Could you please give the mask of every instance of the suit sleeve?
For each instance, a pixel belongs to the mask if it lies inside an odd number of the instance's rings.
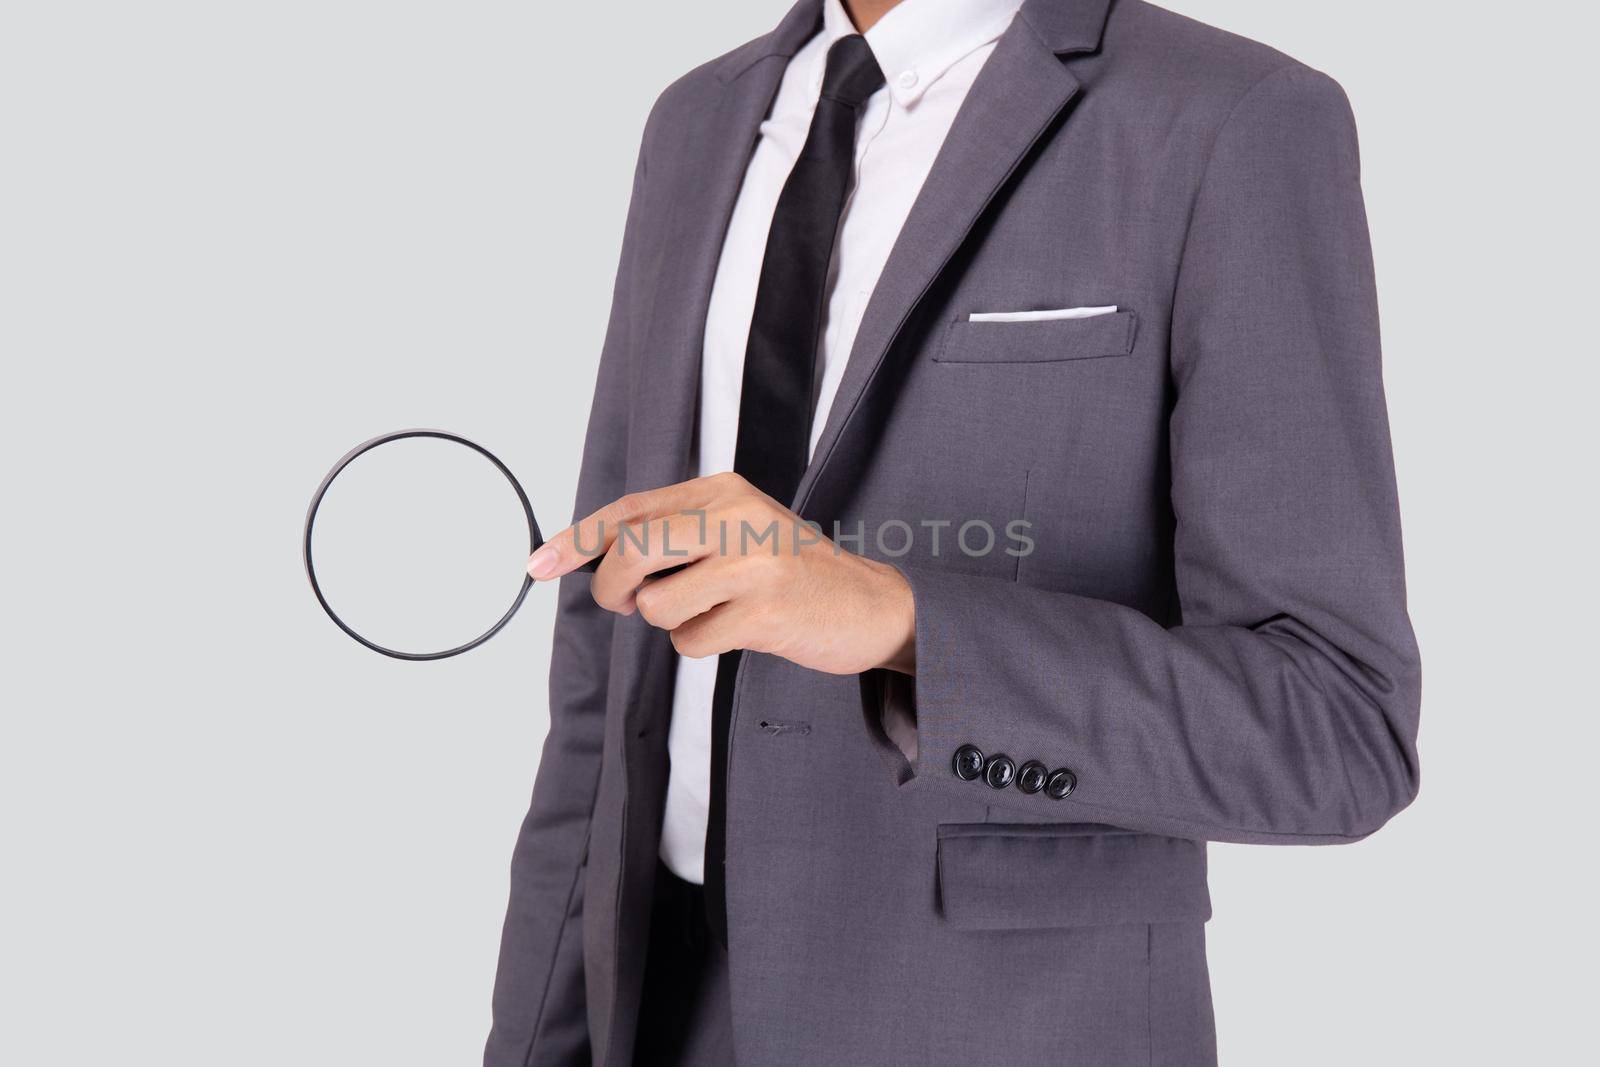
[[[1367,836],[1410,802],[1418,787],[1419,660],[1405,605],[1400,528],[1381,373],[1376,301],[1352,116],[1334,81],[1297,64],[1269,76],[1242,98],[1219,130],[1200,185],[1179,269],[1171,329],[1171,373],[1176,392],[1169,427],[1178,625],[1166,625],[1123,605],[1008,582],[908,568],[916,602],[918,773],[982,795],[989,805],[1182,837],[1257,843],[1338,843]],[[1076,772],[1078,788],[1063,801],[960,781],[951,770],[953,754],[964,743]]]
[[[504,924],[493,998],[493,1023],[484,1054],[485,1067],[524,1067],[529,1064],[586,1064],[590,1061],[582,957],[583,878],[590,824],[600,772],[613,620],[589,596],[589,574],[580,572],[561,579],[549,677],[549,724],[531,801],[513,853],[509,902]],[[634,238],[645,173],[644,153],[641,148],[582,458],[575,515],[588,514],[624,493],[630,388],[628,324]]]

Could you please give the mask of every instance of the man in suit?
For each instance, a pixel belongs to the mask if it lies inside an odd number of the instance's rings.
[[[660,96],[644,132],[582,465],[576,523],[529,560],[536,579],[562,578],[547,739],[514,863],[486,1063],[1212,1063],[1216,1055],[1205,958],[1206,841],[1339,844],[1369,835],[1416,795],[1419,664],[1405,606],[1399,523],[1382,388],[1376,306],[1351,113],[1334,81],[1278,53],[1134,0],[801,0],[773,32],[691,72]]]

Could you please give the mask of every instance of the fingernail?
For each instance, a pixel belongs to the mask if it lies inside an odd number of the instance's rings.
[[[552,576],[558,568],[559,562],[559,553],[553,545],[547,543],[530,556],[527,567],[529,575],[536,580],[543,580]]]

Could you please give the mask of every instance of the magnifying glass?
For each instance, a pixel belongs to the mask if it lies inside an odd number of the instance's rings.
[[[303,560],[312,589],[325,614],[347,635],[370,650],[401,660],[422,661],[450,658],[477,647],[501,631],[519,610],[534,580],[525,573],[526,558],[544,542],[526,492],[506,464],[482,445],[440,429],[408,429],[377,436],[350,449],[329,471],[310,502],[304,525]],[[442,646],[442,651],[412,651],[407,649]]]

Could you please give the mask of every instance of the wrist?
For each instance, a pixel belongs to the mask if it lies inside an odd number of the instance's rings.
[[[899,570],[891,566],[874,562],[874,569],[878,570],[884,587],[884,607],[880,617],[890,638],[887,644],[889,651],[877,666],[911,676],[916,675],[915,599],[911,586]]]

